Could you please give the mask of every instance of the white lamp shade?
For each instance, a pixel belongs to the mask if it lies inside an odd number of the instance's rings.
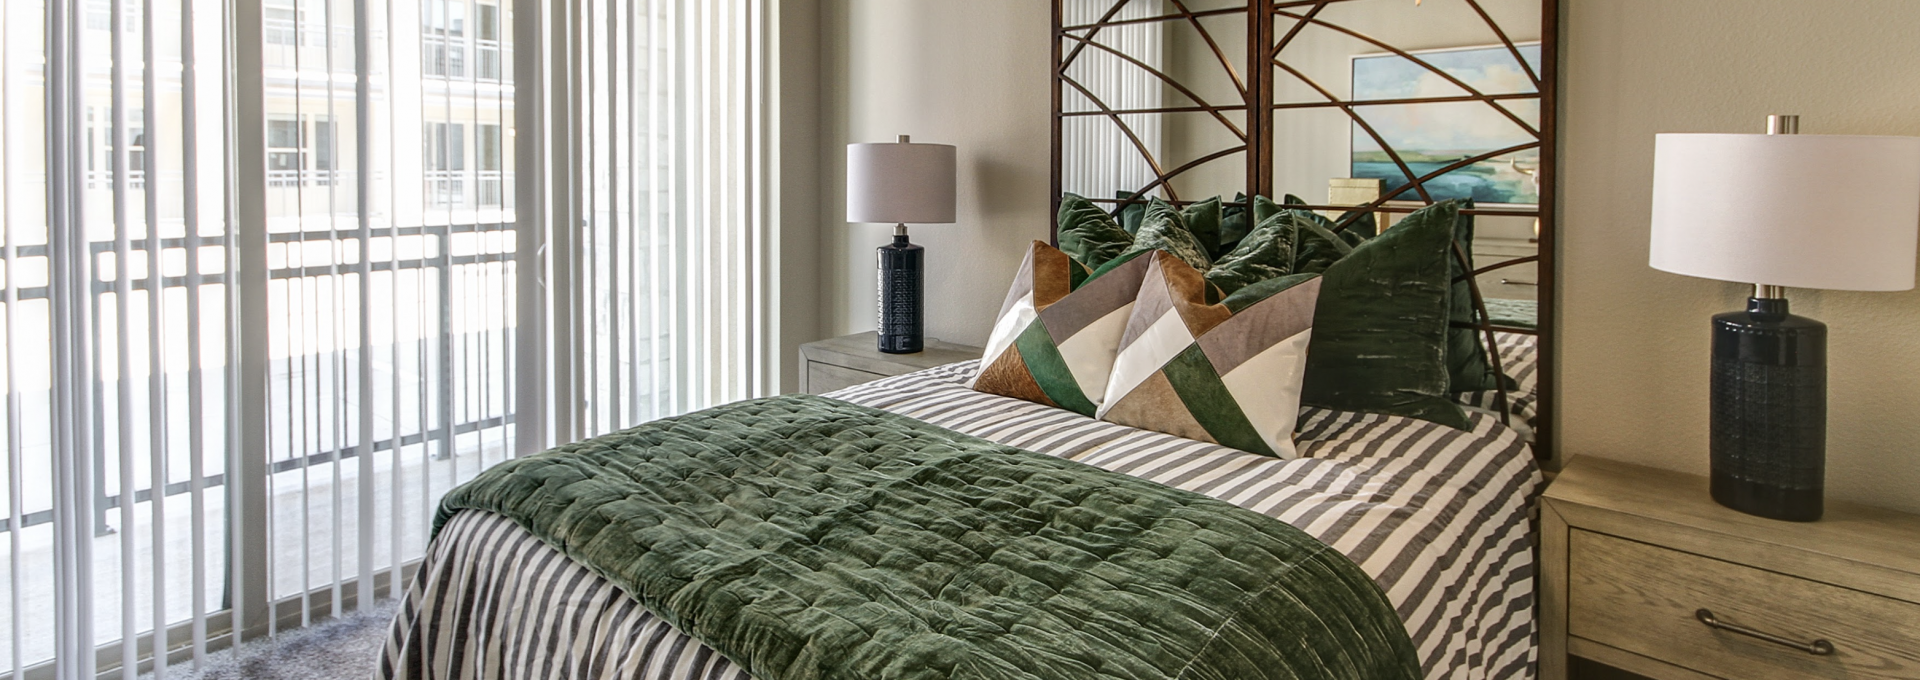
[[[1663,271],[1719,280],[1800,288],[1876,291],[1907,290],[1915,286],[1916,238],[1920,233],[1920,137],[1723,134],[1660,134],[1656,136],[1650,265]]]
[[[847,218],[849,222],[936,224],[954,223],[956,212],[956,148],[952,145],[908,143],[855,143],[847,147]]]

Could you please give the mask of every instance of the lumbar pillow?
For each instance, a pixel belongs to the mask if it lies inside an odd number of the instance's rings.
[[[1451,252],[1458,202],[1447,201],[1416,211],[1380,235],[1367,240],[1324,270],[1303,392],[1304,403],[1333,409],[1410,416],[1466,430],[1466,415],[1452,399],[1447,358],[1452,281]]]
[[[1311,275],[1281,277],[1250,284],[1212,305],[1207,301],[1218,293],[1197,269],[1167,252],[1155,252],[1128,321],[1098,415],[1104,420],[1287,459],[1297,456],[1292,440],[1320,280]]]
[[[1091,270],[1061,251],[1035,240],[1015,279],[997,318],[981,362],[981,371],[970,386],[976,390],[1028,400],[1093,416],[1102,401],[1120,339],[1150,260],[1141,253],[1128,253],[1112,260],[1098,270]]]

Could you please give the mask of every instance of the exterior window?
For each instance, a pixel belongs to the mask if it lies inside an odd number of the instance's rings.
[[[323,171],[330,173],[338,169],[335,165],[336,154],[334,133],[335,125],[331,120],[316,120],[313,124],[314,141],[313,150],[316,170]]]
[[[477,191],[479,205],[487,207],[497,207],[503,204],[504,193],[503,170],[503,155],[501,126],[496,124],[478,124],[476,131],[476,150],[479,175]]]
[[[477,70],[477,78],[496,81],[501,79],[501,63],[499,9],[498,5],[480,4],[476,6]]]
[[[336,166],[335,125],[331,120],[313,120],[290,118],[275,118],[267,121],[268,186],[283,187],[331,183]]]
[[[297,46],[301,43],[298,22],[299,15],[296,9],[290,6],[269,6],[264,8],[264,40],[268,45]]]
[[[438,206],[455,206],[464,204],[464,186],[465,160],[464,141],[465,125],[460,123],[425,122],[424,136],[425,140],[424,157],[426,188],[431,204]]]
[[[289,119],[268,120],[267,135],[268,157],[268,169],[270,173],[287,172],[297,173],[306,169],[305,139],[304,126],[301,121]]]
[[[88,188],[112,188],[114,166],[114,146],[113,119],[110,108],[87,107],[86,155],[85,159],[88,178]],[[136,190],[144,187],[146,164],[146,147],[143,110],[136,109],[128,112],[128,177],[129,187]]]
[[[422,66],[424,75],[453,79],[465,78],[466,47],[465,18],[467,3],[463,0],[428,0],[421,5],[424,16],[422,31]]]

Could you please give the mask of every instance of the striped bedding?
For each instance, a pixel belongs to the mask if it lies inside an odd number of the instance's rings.
[[[1512,415],[1509,425],[1520,432],[1524,440],[1531,442],[1537,402],[1538,362],[1537,335],[1495,332],[1495,340],[1501,364],[1507,375],[1516,382],[1518,388],[1507,393],[1507,409]],[[1460,392],[1455,398],[1462,404],[1496,414],[1500,413],[1500,394],[1496,391]]]
[[[1063,457],[1216,497],[1294,524],[1350,557],[1384,589],[1418,648],[1426,678],[1529,678],[1534,673],[1533,573],[1528,510],[1542,482],[1523,441],[1494,414],[1468,409],[1472,430],[1463,432],[1414,419],[1303,409],[1299,459],[1286,461],[1093,420],[1070,412],[970,390],[964,386],[976,363],[965,362],[869,383],[828,395],[909,416],[1001,443]],[[503,517],[470,511],[454,517],[433,544],[397,616],[375,677],[413,680],[574,678],[731,679],[748,677],[722,656],[660,621],[612,585]]]

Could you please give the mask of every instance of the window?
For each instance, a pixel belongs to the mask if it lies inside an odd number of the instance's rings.
[[[496,124],[479,124],[476,129],[476,141],[477,167],[479,176],[477,189],[479,206],[487,207],[497,207],[502,205],[504,196],[503,165],[501,126]]]
[[[227,625],[270,635],[390,596],[424,552],[439,497],[493,464],[566,441],[777,389],[776,288],[755,264],[776,261],[767,80],[750,75],[768,46],[752,12],[701,13],[713,0],[583,0],[561,25],[523,24],[592,46],[575,66],[620,84],[621,106],[586,112],[582,76],[515,88],[515,64],[541,53],[515,49],[511,6],[497,0],[119,0],[10,0],[0,4],[0,86],[0,313],[7,334],[0,387],[17,396],[18,412],[0,421],[0,630],[0,675],[95,679],[149,666],[162,678],[234,640]],[[555,104],[555,121],[585,120],[567,139],[529,128],[525,153],[515,144],[515,105]],[[124,7],[121,69],[106,58],[114,6]],[[581,169],[519,186],[515,175],[540,167]],[[413,39],[440,45],[439,61],[416,67]],[[534,197],[529,212],[516,214],[516,193]],[[564,263],[580,275],[547,277]],[[579,229],[520,229],[567,222]],[[154,639],[179,645],[155,655]]]
[[[424,161],[427,194],[433,206],[457,206],[464,203],[464,188],[465,154],[464,143],[465,125],[460,123],[429,122],[425,124],[424,133],[425,144]]]
[[[423,14],[422,37],[422,66],[424,75],[453,79],[465,79],[465,26],[466,0],[428,0],[421,5]]]
[[[314,140],[313,151],[315,163],[315,169],[329,174],[336,169],[335,164],[335,157],[334,122],[326,120],[315,120],[313,124]]]
[[[112,189],[115,164],[113,121],[110,107],[88,107],[85,162],[88,175],[88,189]],[[128,112],[128,180],[132,189],[143,188],[146,175],[146,143],[143,110],[135,109]]]
[[[287,187],[331,184],[334,180],[336,152],[333,121],[313,117],[284,115],[268,119],[266,127],[268,156],[267,163],[269,186]]]
[[[267,165],[269,186],[298,186],[303,182],[307,159],[303,121],[295,119],[274,119],[267,122]]]
[[[477,60],[477,77],[484,80],[496,81],[501,79],[501,56],[500,45],[499,6],[490,4],[480,4],[476,6]]]
[[[264,8],[264,40],[268,45],[291,46],[299,46],[301,42],[300,38],[299,13],[294,7],[270,5]]]

